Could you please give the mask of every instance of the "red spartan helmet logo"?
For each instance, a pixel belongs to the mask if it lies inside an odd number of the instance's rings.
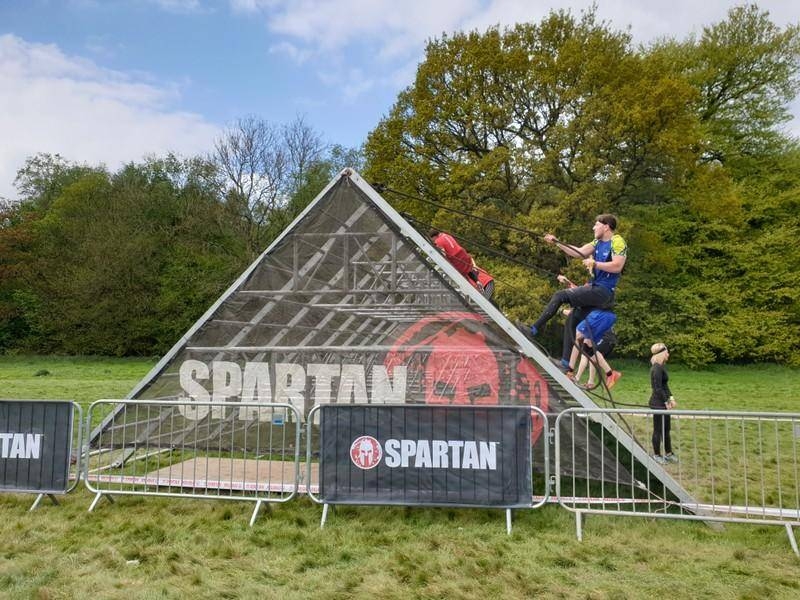
[[[411,379],[420,379],[418,371],[422,371],[425,402],[429,404],[517,405],[526,404],[539,407],[546,412],[548,405],[547,385],[530,360],[522,357],[509,363],[508,359],[500,361],[487,343],[482,329],[486,319],[477,314],[465,312],[447,312],[421,319],[409,327],[399,338],[393,349],[384,360],[390,374],[395,365],[407,364]],[[533,443],[537,440],[543,427],[542,421],[534,413],[532,437]]]
[[[350,450],[350,457],[355,466],[365,470],[371,469],[375,467],[379,464],[382,457],[382,449],[378,441],[374,437],[365,435],[355,439],[351,445]]]

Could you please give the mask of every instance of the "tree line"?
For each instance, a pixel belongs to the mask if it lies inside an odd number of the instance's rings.
[[[28,159],[14,181],[21,197],[19,202],[4,202],[0,211],[0,351],[112,355],[158,355],[167,351],[344,165],[359,166],[359,151],[329,145],[300,118],[283,127],[251,116],[239,120],[221,135],[208,157],[152,157],[111,172],[104,167],[75,164],[58,155],[39,154]]]
[[[666,341],[677,359],[690,364],[772,361],[800,365],[800,294],[793,269],[800,255],[796,241],[800,223],[800,146],[782,128],[790,118],[787,107],[798,91],[799,26],[778,27],[755,5],[732,7],[725,20],[686,40],[665,39],[635,47],[629,33],[613,29],[590,9],[578,15],[556,10],[537,23],[441,36],[429,42],[415,77],[358,151],[329,145],[301,119],[279,126],[253,116],[241,119],[223,133],[207,157],[152,157],[113,171],[43,153],[29,158],[16,176],[21,201],[3,203],[0,215],[0,351],[150,356],[166,351],[343,166],[355,166],[372,182],[386,185],[385,197],[401,211],[476,244],[470,249],[498,280],[496,300],[509,317],[532,321],[554,289],[556,272],[579,282],[586,273],[540,241],[546,231],[575,244],[587,241],[596,213],[614,212],[631,250],[617,298],[619,353],[642,357],[653,340]],[[506,230],[415,200],[420,198],[518,227]],[[531,271],[480,249],[491,248],[535,267]]]
[[[404,194],[389,198],[420,220],[539,267],[534,273],[486,254],[479,261],[498,277],[497,300],[512,317],[531,322],[554,290],[556,273],[563,272],[577,283],[587,276],[581,267],[540,242],[542,233],[551,232],[566,241],[582,244],[589,240],[595,215],[612,211],[631,249],[617,296],[619,353],[647,357],[649,345],[660,339],[675,349],[674,357],[687,363],[774,361],[800,365],[800,295],[793,270],[800,253],[795,239],[800,228],[800,153],[797,142],[782,130],[791,117],[787,107],[798,91],[799,26],[778,27],[755,5],[732,7],[724,21],[708,26],[697,36],[682,41],[666,39],[635,48],[629,35],[599,21],[593,8],[578,15],[553,11],[540,22],[444,36],[429,42],[413,83],[400,93],[390,112],[370,134],[365,147],[368,177]],[[414,200],[415,196],[538,233],[534,236],[495,227]]]

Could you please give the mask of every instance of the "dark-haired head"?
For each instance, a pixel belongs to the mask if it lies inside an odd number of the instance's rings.
[[[596,221],[602,223],[606,225],[613,231],[615,231],[617,227],[617,218],[612,214],[601,214],[596,217]]]

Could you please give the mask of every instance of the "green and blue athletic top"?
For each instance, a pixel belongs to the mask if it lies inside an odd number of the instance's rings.
[[[604,241],[595,239],[592,243],[594,247],[594,259],[596,263],[605,262],[611,262],[613,256],[627,256],[627,245],[623,237],[615,233],[610,240]],[[610,273],[606,271],[599,270],[595,267],[593,274],[594,284],[607,288],[613,292],[620,277],[620,273]]]

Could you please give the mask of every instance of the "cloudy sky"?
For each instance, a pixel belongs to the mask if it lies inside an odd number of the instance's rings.
[[[0,196],[16,198],[13,179],[26,157],[38,152],[58,153],[70,160],[117,167],[123,162],[172,151],[183,154],[208,153],[219,130],[239,117],[254,115],[280,124],[300,115],[330,142],[357,147],[392,105],[398,91],[409,84],[423,53],[425,40],[448,32],[539,20],[552,9],[568,9],[577,14],[591,4],[590,0],[255,0],[0,0]],[[734,2],[722,0],[669,0],[596,0],[599,16],[619,29],[629,29],[637,43],[668,36],[682,39],[723,18]],[[758,1],[778,25],[800,22],[800,2],[785,0]],[[799,117],[788,127],[800,136]],[[793,114],[800,117],[800,100],[792,106]]]

